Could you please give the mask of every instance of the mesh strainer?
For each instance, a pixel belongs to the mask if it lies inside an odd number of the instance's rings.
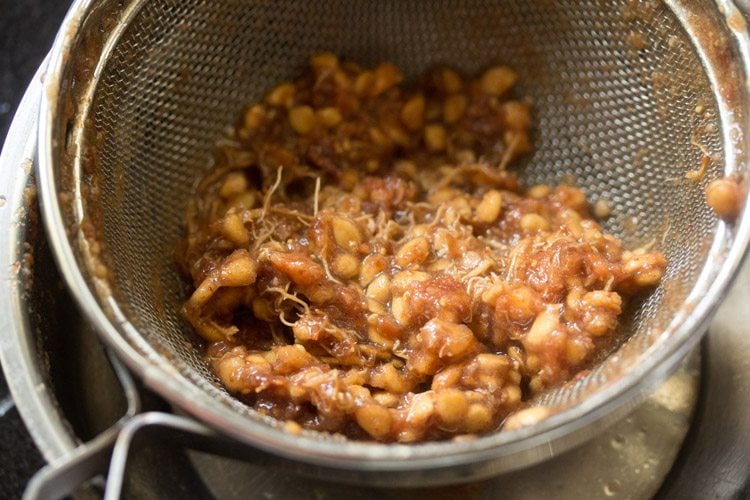
[[[296,0],[79,0],[73,5],[53,50],[45,82],[47,89],[41,117],[39,174],[45,218],[57,258],[74,293],[107,342],[152,388],[202,421],[246,443],[321,468],[338,468],[337,478],[376,481],[374,471],[392,471],[379,479],[389,484],[456,481],[511,470],[545,458],[575,444],[622,413],[673,369],[678,360],[697,342],[737,268],[748,241],[750,218],[747,207],[732,226],[718,221],[703,200],[708,181],[731,172],[746,177],[749,50],[744,18],[731,1],[494,1]],[[172,254],[182,234],[184,210],[197,178],[209,168],[214,144],[235,121],[244,105],[259,99],[271,85],[298,76],[310,55],[325,49],[368,66],[391,60],[412,77],[440,63],[474,74],[495,63],[511,65],[520,75],[520,93],[534,98],[536,153],[519,172],[526,183],[575,181],[593,199],[607,199],[614,214],[604,225],[631,248],[651,244],[665,253],[669,264],[661,285],[630,312],[623,330],[627,341],[580,380],[543,395],[540,402],[559,411],[538,425],[469,441],[398,445],[355,442],[311,432],[294,437],[227,394],[204,364],[196,338],[178,314],[184,295]],[[686,179],[687,172],[699,169],[705,155],[711,160],[698,181]]]

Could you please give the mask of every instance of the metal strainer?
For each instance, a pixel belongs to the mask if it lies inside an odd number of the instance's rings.
[[[241,441],[321,469],[337,468],[337,479],[409,484],[460,481],[514,469],[548,457],[578,443],[624,412],[668,374],[687,351],[696,344],[737,269],[750,235],[750,216],[747,206],[732,226],[719,221],[706,204],[703,191],[709,181],[726,174],[747,175],[748,67],[750,52],[744,18],[731,1],[649,0],[492,1],[248,0],[79,0],[74,4],[56,42],[45,79],[46,94],[41,113],[39,175],[45,219],[57,257],[73,292],[108,344],[156,391],[200,420]],[[543,395],[539,403],[554,407],[557,413],[537,425],[467,441],[400,445],[355,442],[310,431],[295,437],[227,394],[205,365],[196,337],[178,313],[185,294],[172,255],[183,232],[184,208],[197,180],[211,165],[212,149],[247,104],[258,100],[274,84],[298,76],[310,55],[325,49],[368,66],[390,60],[412,77],[435,65],[447,64],[471,75],[495,63],[511,65],[520,75],[519,93],[534,99],[536,153],[519,171],[527,183],[575,182],[594,200],[606,199],[614,212],[604,226],[632,248],[650,244],[664,253],[669,264],[661,285],[632,309],[623,328],[627,341],[580,380]],[[691,170],[699,180],[685,178]]]

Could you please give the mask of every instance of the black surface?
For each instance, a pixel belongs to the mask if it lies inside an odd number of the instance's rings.
[[[3,142],[18,104],[28,84],[50,47],[69,4],[67,0],[0,0],[0,138]],[[9,397],[7,386],[0,373],[0,498],[19,498],[29,478],[44,462],[33,443]]]

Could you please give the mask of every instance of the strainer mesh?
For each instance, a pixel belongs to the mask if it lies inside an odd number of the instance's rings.
[[[258,100],[271,85],[297,76],[311,54],[325,49],[367,66],[390,60],[414,77],[435,64],[448,64],[472,75],[496,62],[510,65],[520,73],[519,94],[534,98],[536,154],[521,170],[525,182],[573,182],[584,188],[591,200],[608,199],[614,215],[605,226],[632,248],[649,244],[664,252],[669,263],[662,286],[635,307],[625,327],[630,340],[620,351],[621,363],[627,352],[642,354],[672,318],[671,312],[684,301],[703,267],[716,221],[702,200],[705,181],[693,184],[684,175],[701,164],[702,148],[721,159],[723,152],[718,114],[710,83],[690,42],[672,13],[659,2],[634,7],[631,1],[517,1],[511,2],[430,0],[423,2],[344,0],[324,1],[156,0],[145,2],[112,49],[95,92],[86,138],[97,141],[104,234],[115,279],[114,287],[125,311],[144,339],[168,357],[177,369],[215,397],[245,413],[251,411],[225,394],[205,367],[194,335],[180,317],[182,283],[174,264],[173,251],[183,234],[184,210],[197,178],[209,167],[214,144],[236,120],[245,104]],[[568,402],[622,372],[605,362],[576,384],[548,396],[549,402]],[[719,176],[720,161],[713,161],[705,178]]]

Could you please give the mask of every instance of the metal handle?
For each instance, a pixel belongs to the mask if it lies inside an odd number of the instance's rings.
[[[141,410],[141,401],[135,383],[128,372],[111,352],[107,350],[107,356],[126,399],[127,407],[125,414],[111,427],[90,441],[79,446],[69,455],[46,466],[37,472],[29,482],[23,496],[24,500],[37,500],[58,499],[70,494],[83,483],[101,474],[106,473],[110,462],[110,458],[121,433]]]

